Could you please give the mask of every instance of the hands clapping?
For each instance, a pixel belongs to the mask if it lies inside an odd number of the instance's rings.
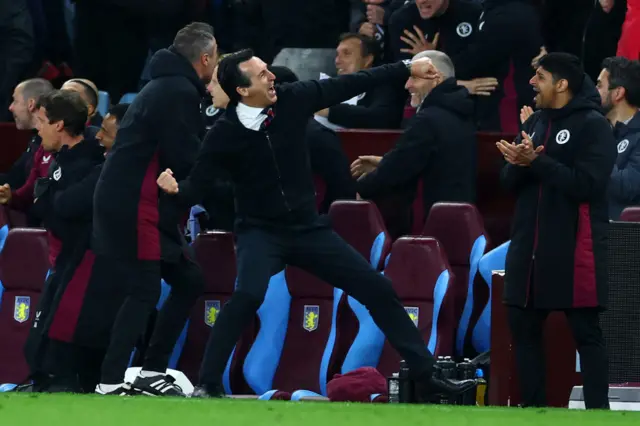
[[[161,173],[157,180],[157,184],[164,192],[168,194],[173,195],[178,194],[179,190],[178,184],[176,180],[173,176],[171,169],[167,169]]]
[[[521,166],[529,166],[533,160],[537,158],[538,154],[542,152],[545,146],[540,146],[534,149],[534,145],[531,139],[527,133],[523,131],[522,134],[522,142],[517,145],[514,142],[510,143],[504,140],[502,140],[496,143],[497,147],[503,155],[505,160],[511,164]]]

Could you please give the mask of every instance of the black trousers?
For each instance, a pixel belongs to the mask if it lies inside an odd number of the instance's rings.
[[[328,227],[318,221],[315,225],[299,230],[268,230],[255,227],[240,226],[236,228],[237,245],[238,282],[235,292],[221,311],[212,329],[206,348],[200,373],[200,384],[209,387],[220,387],[222,375],[228,359],[243,330],[253,319],[264,298],[271,276],[283,269],[285,264],[301,268],[330,284],[343,290],[364,305],[370,312],[375,322],[392,345],[407,362],[414,377],[418,379],[431,377],[435,358],[428,351],[419,331],[407,314],[392,286],[391,281],[373,268],[367,260]]]
[[[158,315],[143,365],[144,370],[164,372],[176,342],[197,299],[202,294],[204,287],[204,279],[199,267],[193,261],[182,256],[178,262],[126,260],[114,259],[112,274],[114,280],[125,280],[129,289],[128,294],[117,315],[112,330],[109,345],[103,362],[101,384],[122,384],[132,351],[140,337],[145,333],[147,322],[158,301],[160,294],[160,282],[163,278],[172,288],[169,296]]]
[[[526,406],[534,406],[543,407],[547,405],[546,395],[545,368],[545,356],[543,344],[543,331],[544,323],[550,311],[531,308],[522,308],[510,306],[508,310],[509,323],[516,354],[516,362],[522,397],[522,403]],[[579,309],[568,309],[564,311],[574,336],[580,356],[580,364],[583,377],[585,405],[587,409],[601,408],[609,409],[608,388],[608,362],[606,348],[599,322],[599,311],[594,308],[581,308]]]
[[[105,353],[104,349],[92,348],[80,346],[72,343],[63,342],[50,338],[44,362],[44,368],[51,379],[52,385],[63,386],[69,389],[77,389],[77,392],[84,393],[94,393],[96,386],[100,380],[100,368],[104,358]]]

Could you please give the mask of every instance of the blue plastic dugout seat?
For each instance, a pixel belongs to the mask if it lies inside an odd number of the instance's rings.
[[[496,270],[504,270],[507,252],[509,247],[510,241],[508,241],[485,254],[481,259],[478,266],[479,272],[483,280],[487,287],[487,291],[489,295],[488,301],[482,310],[478,320],[473,330],[472,339],[472,343],[474,348],[479,354],[490,350],[491,320],[491,299],[492,277],[492,272]]]

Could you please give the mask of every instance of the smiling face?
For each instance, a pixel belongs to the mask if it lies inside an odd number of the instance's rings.
[[[449,1],[447,0],[416,0],[415,2],[419,12],[421,18],[426,20],[442,14],[446,11]]]
[[[338,75],[351,74],[366,68],[370,68],[373,61],[373,55],[363,56],[363,50],[362,41],[356,37],[352,37],[344,40],[339,44],[336,50],[336,54],[335,63]]]
[[[14,89],[12,102],[9,107],[9,111],[12,113],[17,128],[21,130],[28,130],[34,128],[36,124],[34,121],[35,99],[25,99],[23,92],[24,85],[20,84]]]
[[[267,68],[267,64],[256,56],[244,62],[240,63],[239,68],[241,72],[245,74],[252,84],[248,87],[239,87],[236,89],[242,97],[242,102],[248,105],[263,108],[272,105],[277,101],[277,97],[274,84],[275,80],[275,76]]]

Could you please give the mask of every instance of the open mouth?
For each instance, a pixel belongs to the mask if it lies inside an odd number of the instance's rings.
[[[272,86],[268,89],[268,95],[271,96],[275,96],[276,92],[275,90],[275,86],[274,85],[270,85]]]

